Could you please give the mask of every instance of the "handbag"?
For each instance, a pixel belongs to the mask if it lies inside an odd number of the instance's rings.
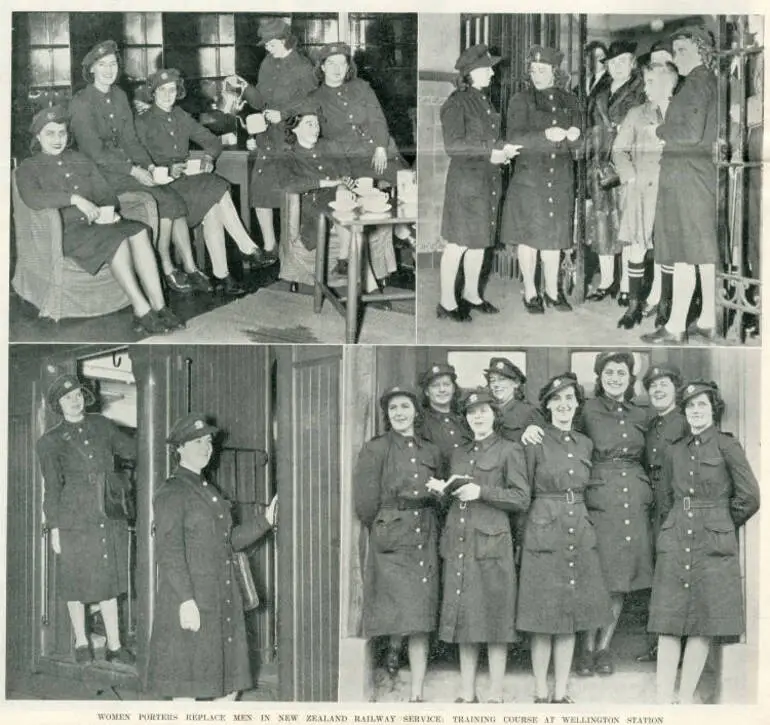
[[[136,508],[131,483],[127,475],[123,471],[109,472],[105,477],[103,499],[105,516],[111,520],[134,521],[136,517]]]
[[[243,602],[243,607],[245,611],[250,611],[258,607],[260,603],[259,597],[254,580],[248,556],[244,551],[233,552],[233,559],[236,576],[241,591]]]

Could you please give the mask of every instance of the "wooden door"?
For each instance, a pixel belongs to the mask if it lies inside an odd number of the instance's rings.
[[[280,508],[277,539],[279,563],[279,677],[280,699],[284,701],[336,701],[338,675],[340,510],[340,436],[341,416],[340,385],[342,348],[338,346],[281,346],[276,353],[277,390],[276,405],[277,442],[277,479],[279,483]]]

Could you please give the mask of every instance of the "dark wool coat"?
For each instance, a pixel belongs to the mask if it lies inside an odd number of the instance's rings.
[[[651,421],[645,435],[645,453],[644,460],[654,495],[654,504],[651,510],[653,531],[653,543],[657,540],[658,531],[662,522],[661,515],[663,508],[663,502],[661,498],[663,491],[660,482],[665,457],[672,445],[684,436],[689,429],[684,414],[676,408],[664,416],[656,415]]]
[[[62,554],[57,557],[59,591],[65,601],[97,602],[113,598],[128,591],[128,522],[108,519],[104,512],[104,488],[106,475],[115,471],[115,456],[128,460],[136,460],[136,445],[133,439],[124,433],[110,420],[98,414],[86,414],[82,422],[74,423],[64,421],[47,431],[37,442],[37,453],[45,485],[43,508],[48,527],[59,529]]]
[[[90,274],[96,274],[104,264],[109,264],[123,241],[147,228],[140,222],[122,219],[114,224],[89,224],[84,214],[70,202],[72,195],[77,194],[99,206],[115,206],[118,211],[119,203],[116,195],[91,159],[76,151],[64,150],[60,155],[54,156],[41,152],[23,161],[15,173],[20,195],[25,204],[33,209],[58,209],[61,215],[63,231],[62,252]]]
[[[578,100],[571,92],[555,88],[537,90],[533,87],[515,95],[510,101],[507,113],[506,142],[524,146],[514,161],[513,174],[506,193],[501,240],[510,245],[523,244],[539,249],[562,249],[570,247],[573,240],[574,192],[574,164],[572,150],[582,146],[582,138],[572,143],[566,140],[556,143],[550,141],[544,136],[545,129],[556,126],[565,129],[572,127],[582,128],[582,120]]]
[[[102,93],[91,84],[73,95],[69,106],[70,128],[79,150],[94,161],[114,191],[119,194],[125,191],[143,191],[153,196],[158,206],[158,213],[161,218],[174,219],[184,217],[188,212],[181,196],[166,186],[145,187],[130,175],[131,167],[137,166],[147,169],[152,163],[152,159],[138,138],[134,124],[134,117],[125,91],[113,85],[107,93]]]
[[[267,533],[271,527],[262,515],[233,527],[230,502],[199,475],[180,467],[156,494],[154,502],[154,529],[158,578],[147,671],[147,687],[161,696],[207,698],[218,697],[253,686],[242,599],[233,564],[233,551],[244,549]],[[196,632],[181,629],[179,618],[179,604],[194,599],[200,612],[200,629]]]
[[[423,410],[421,427],[418,432],[420,436],[436,445],[439,449],[441,457],[441,466],[438,477],[445,480],[450,476],[449,471],[451,458],[455,450],[471,441],[473,437],[465,417],[461,414],[456,412],[442,413],[428,406]]]
[[[196,121],[184,110],[176,106],[167,114],[154,103],[151,108],[136,118],[136,129],[138,137],[151,156],[154,164],[169,167],[175,163],[185,162],[189,155],[191,140],[214,160],[221,154],[222,144],[216,136]],[[183,198],[187,209],[187,222],[190,227],[197,226],[214,205],[218,203],[229,189],[228,181],[213,173],[203,173],[198,175],[184,176],[167,186]]]
[[[425,487],[428,480],[435,476],[440,464],[440,453],[435,445],[416,437],[407,437],[391,431],[366,443],[360,452],[354,475],[354,497],[357,516],[370,532],[364,587],[363,627],[365,636],[423,633],[435,631],[438,606],[438,573],[437,548],[438,534],[435,509],[435,496]]]
[[[318,85],[312,65],[306,57],[294,50],[283,58],[275,58],[268,54],[260,64],[257,86],[247,86],[242,97],[257,111],[274,110],[281,112],[282,120],[276,124],[269,124],[266,131],[255,136],[257,147],[250,189],[251,205],[258,208],[278,208],[281,202],[280,193],[281,168],[286,151],[285,132],[285,120],[291,114],[293,105],[307,97]]]
[[[502,148],[500,124],[500,114],[495,111],[487,97],[480,90],[469,88],[452,92],[440,111],[444,148],[450,159],[446,182],[442,220],[441,235],[446,241],[473,249],[481,249],[494,245],[497,236],[498,212],[502,188],[502,166],[490,163],[491,150]]]
[[[654,229],[655,261],[662,264],[687,263],[692,264],[719,263],[720,257],[717,236],[717,172],[713,159],[713,150],[718,134],[718,99],[717,80],[714,74],[703,66],[698,66],[686,77],[680,89],[672,98],[664,121],[657,129],[658,136],[665,143],[661,159],[659,188]]]
[[[550,634],[564,634],[601,627],[611,621],[610,598],[602,575],[595,534],[584,503],[573,498],[575,493],[581,498],[590,478],[592,445],[588,437],[573,431],[562,431],[550,424],[545,424],[543,444],[525,447],[529,477],[533,499],[527,515],[520,575],[517,626],[520,630]]]
[[[596,532],[601,563],[606,585],[611,593],[628,592],[651,587],[652,579],[652,547],[650,509],[653,498],[648,476],[642,462],[649,416],[646,411],[633,403],[613,401],[604,395],[585,401],[581,417],[581,429],[591,440],[594,446],[592,475],[586,495],[586,504]]]
[[[611,80],[608,75],[602,78],[595,92],[590,96],[587,112],[586,148],[587,158],[587,189],[590,196],[586,221],[586,235],[596,254],[614,254],[621,251],[623,244],[619,238],[620,216],[624,203],[625,187],[621,185],[611,189],[602,189],[599,183],[601,172],[610,165],[612,151],[617,132],[631,108],[643,104],[646,100],[642,75],[634,72],[629,80],[613,93],[611,89]]]
[[[657,541],[657,558],[648,625],[649,631],[661,634],[713,636],[733,638],[742,634],[745,629],[737,530],[759,509],[759,486],[740,445],[734,438],[712,427],[697,436],[688,433],[668,450],[662,478],[664,522]]]
[[[499,643],[516,641],[515,625],[517,588],[509,514],[528,510],[530,493],[523,447],[493,434],[482,441],[473,441],[454,453],[451,464],[451,474],[470,475],[481,488],[479,500],[464,503],[454,498],[441,536],[440,553],[444,561],[442,602],[439,635],[443,641],[466,643],[478,642]]]
[[[385,180],[395,185],[397,171],[407,168],[390,134],[385,116],[377,96],[367,82],[359,78],[354,78],[336,89],[323,84],[310,95],[309,99],[320,106],[321,133],[326,139],[340,143],[356,177],[366,176]],[[372,157],[377,147],[385,148],[389,162],[384,174],[377,174],[372,166]]]

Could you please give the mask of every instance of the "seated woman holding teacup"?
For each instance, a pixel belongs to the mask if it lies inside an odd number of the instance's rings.
[[[286,122],[286,138],[288,149],[284,171],[284,190],[298,193],[310,193],[305,197],[300,217],[299,238],[309,242],[316,239],[317,212],[312,214],[312,209],[329,203],[342,214],[351,212],[357,207],[356,194],[350,189],[359,189],[362,184],[371,192],[369,206],[364,205],[364,212],[368,209],[373,213],[390,213],[389,196],[374,189],[372,179],[359,179],[354,183],[350,177],[352,170],[349,161],[336,143],[320,137],[320,127],[317,106],[308,99]],[[366,287],[367,292],[378,289],[381,280],[397,269],[391,231],[389,226],[368,227],[369,246]],[[339,240],[337,272],[344,271],[349,250],[350,233],[338,224],[332,230]],[[282,277],[286,271],[282,265]]]
[[[94,275],[107,263],[115,279],[127,295],[133,308],[137,329],[149,335],[160,334],[185,326],[166,305],[154,252],[147,228],[141,222],[122,219],[116,211],[118,199],[94,162],[84,155],[68,148],[69,134],[67,113],[61,105],[39,111],[34,117],[30,129],[33,139],[31,145],[34,155],[24,160],[15,173],[20,195],[26,205],[37,210],[52,208],[60,211],[62,225],[62,249],[64,256],[71,259],[87,272]]]
[[[160,69],[148,79],[147,92],[153,97],[153,106],[135,120],[138,137],[151,156],[155,165],[154,176],[156,183],[167,184],[183,198],[188,209],[187,222],[190,229],[202,223],[205,241],[218,287],[226,294],[235,296],[246,292],[229,274],[225,244],[225,230],[230,234],[244,258],[257,266],[269,266],[275,259],[266,259],[261,249],[255,244],[242,224],[229,192],[229,182],[213,173],[215,160],[222,150],[222,144],[218,138],[174,103],[184,97],[184,85],[178,69]],[[202,159],[190,158],[190,140],[201,147],[204,152]]]

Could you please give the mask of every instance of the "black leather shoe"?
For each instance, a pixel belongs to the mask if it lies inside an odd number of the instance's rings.
[[[529,300],[524,299],[523,302],[526,309],[528,313],[533,314],[544,314],[544,309],[543,300],[539,296],[535,296]]]
[[[186,323],[175,314],[168,306],[164,306],[162,309],[158,310],[156,314],[161,321],[167,328],[170,331],[186,328]]]
[[[612,654],[607,648],[596,652],[595,657],[594,671],[598,674],[604,676],[612,675],[614,672],[614,666]]]
[[[400,667],[400,651],[397,649],[390,649],[387,654],[385,664],[386,669],[390,676],[394,677],[398,674]]]
[[[550,308],[551,307],[558,311],[565,312],[572,311],[572,306],[567,301],[562,291],[559,291],[556,299],[551,298],[546,292],[544,296],[545,305]]]
[[[574,665],[575,674],[582,677],[590,677],[594,675],[594,653],[592,652],[584,651],[579,654],[575,660]]]
[[[636,657],[636,661],[642,663],[648,663],[657,661],[657,653],[658,649],[656,644],[646,652]]]
[[[243,260],[249,262],[250,266],[257,268],[263,268],[271,266],[278,261],[278,255],[274,252],[267,252],[256,246],[253,251],[249,253],[241,252],[241,256]]]
[[[690,338],[696,337],[709,342],[715,342],[717,338],[716,328],[703,328],[698,326],[697,322],[692,322],[687,328],[686,334]]]
[[[654,332],[645,334],[641,336],[641,340],[647,343],[659,345],[676,345],[685,343],[687,341],[687,337],[686,333],[676,334],[669,332],[665,326],[656,329]]]
[[[477,704],[479,701],[477,696],[473,696],[475,697],[471,700],[466,700],[462,697],[456,698],[454,702],[458,704]]]
[[[670,302],[661,301],[657,306],[657,312],[655,318],[654,324],[656,328],[663,327],[668,321],[670,316],[671,308]]]
[[[74,655],[75,662],[78,664],[90,664],[93,660],[93,655],[91,649],[89,645],[84,645],[75,648]]]
[[[570,697],[565,695],[564,697],[557,699],[553,699],[551,702],[554,704],[574,704],[575,701]]]
[[[132,667],[136,662],[135,655],[124,647],[114,650],[107,649],[105,653],[105,661]]]
[[[477,304],[464,299],[462,303],[469,311],[474,310],[482,313],[491,314],[496,314],[500,312],[499,308],[485,300]]]
[[[624,314],[617,323],[617,327],[623,329],[631,329],[641,323],[643,315],[641,304],[637,298],[630,298],[628,308]]]
[[[238,283],[231,275],[229,275],[223,279],[217,279],[216,286],[216,291],[227,296],[234,297],[243,296],[246,292],[245,288]]]
[[[466,311],[459,307],[449,311],[440,304],[436,308],[437,319],[449,319],[458,322],[468,322],[472,321],[470,314]]]
[[[625,292],[620,292],[617,298],[618,305],[622,307],[628,307],[630,298],[629,293]]]
[[[537,704],[550,704],[552,701],[549,695],[546,697],[535,697],[534,699],[534,703]]]

